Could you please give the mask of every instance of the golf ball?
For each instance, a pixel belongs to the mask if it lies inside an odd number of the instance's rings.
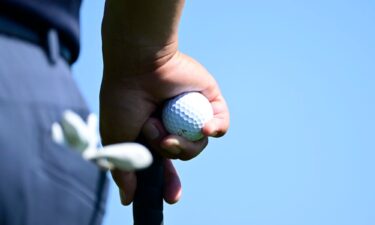
[[[210,103],[206,97],[198,92],[188,92],[177,96],[167,101],[163,109],[162,118],[164,125],[168,132],[172,134],[176,134],[185,138],[191,141],[196,141],[204,137],[201,131],[206,122],[213,118],[213,110]]]

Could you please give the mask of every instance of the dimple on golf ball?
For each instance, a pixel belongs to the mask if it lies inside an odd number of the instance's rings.
[[[176,134],[185,138],[191,141],[196,141],[204,137],[201,131],[206,122],[213,118],[213,110],[209,101],[205,96],[198,92],[188,92],[177,96],[167,101],[163,109],[162,115],[162,119],[165,127],[169,133]]]

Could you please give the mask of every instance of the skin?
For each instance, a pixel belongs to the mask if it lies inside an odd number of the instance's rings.
[[[178,25],[182,12],[184,1],[176,0],[151,1],[141,0],[107,0],[102,26],[104,70],[100,96],[100,131],[104,145],[128,141],[134,141],[138,138],[145,139],[152,149],[165,157],[165,189],[164,198],[166,202],[172,204],[178,201],[181,195],[181,184],[177,173],[170,159],[190,160],[200,154],[208,143],[208,137],[221,137],[227,132],[229,125],[229,113],[226,103],[214,78],[202,65],[192,58],[178,51]],[[205,136],[202,140],[191,142],[181,137],[168,134],[165,130],[160,120],[159,112],[165,100],[187,91],[199,91],[209,99],[214,111],[214,118],[206,123],[202,131]],[[134,172],[113,171],[112,175],[120,190],[120,196],[124,205],[128,205],[133,201],[137,180]]]

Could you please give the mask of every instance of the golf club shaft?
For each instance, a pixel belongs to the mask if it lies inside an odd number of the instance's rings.
[[[151,166],[146,169],[137,172],[137,188],[134,199],[133,204],[133,213],[134,225],[163,225],[163,176],[164,168],[163,159],[159,156],[153,153],[153,162]]]

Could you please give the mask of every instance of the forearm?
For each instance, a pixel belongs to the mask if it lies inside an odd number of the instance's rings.
[[[177,50],[178,40],[177,41],[178,26],[182,10],[184,4],[184,0],[161,0],[157,1],[149,0],[107,0],[105,10],[102,27],[103,53],[105,71],[105,75],[109,73],[117,76],[124,73],[140,73],[155,69],[162,65],[172,57]]]

